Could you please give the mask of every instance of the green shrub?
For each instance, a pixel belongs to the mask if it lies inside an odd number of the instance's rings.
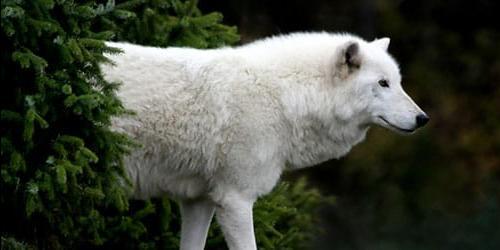
[[[0,240],[0,249],[3,250],[28,250],[35,249],[34,247],[27,244],[23,242],[18,241],[14,238],[10,237],[4,237],[2,236]]]
[[[257,201],[254,207],[254,223],[258,249],[307,249],[314,236],[320,232],[316,226],[319,216],[317,212],[319,208],[332,203],[334,199],[321,196],[318,190],[307,188],[305,179],[301,179],[293,184],[284,182],[277,186],[272,193]],[[127,216],[122,217],[123,222],[122,227],[118,227],[111,233],[114,237],[103,245],[102,249],[116,248],[121,249],[178,249],[180,233],[180,215],[178,205],[167,198],[142,201],[132,201]],[[214,220],[209,231],[206,249],[227,249],[221,230]]]
[[[235,27],[231,27],[221,24],[222,14],[215,12],[203,15],[197,7],[197,1],[161,0],[152,1],[138,0],[127,0],[125,1],[117,1],[116,9],[120,11],[119,13],[135,13],[135,18],[127,18],[120,22],[116,20],[127,16],[126,14],[109,16],[103,18],[100,23],[102,26],[116,31],[117,35],[116,40],[152,46],[174,46],[204,48],[214,48],[233,44],[240,40]]]
[[[72,1],[2,1],[1,20],[2,24],[1,43],[3,47],[1,75],[4,88],[4,100],[1,110],[1,182],[2,232],[33,242],[39,247],[56,249],[77,244],[101,244],[106,240],[105,233],[112,222],[105,213],[119,213],[128,209],[127,197],[117,181],[123,174],[121,157],[131,143],[125,136],[109,131],[110,117],[126,112],[114,93],[117,85],[103,81],[98,64],[106,60],[102,52],[117,52],[105,47],[101,40],[110,38],[110,32],[92,32],[89,28],[96,17],[103,14],[98,11],[99,5],[91,2],[78,4]]]

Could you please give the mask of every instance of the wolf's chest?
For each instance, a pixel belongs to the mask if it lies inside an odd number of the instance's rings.
[[[350,126],[340,126],[308,125],[310,126],[296,127],[294,130],[290,139],[290,155],[289,163],[294,168],[300,168],[312,166],[331,159],[337,159],[343,156],[349,152],[353,146],[357,144],[363,140],[368,129],[351,128]]]

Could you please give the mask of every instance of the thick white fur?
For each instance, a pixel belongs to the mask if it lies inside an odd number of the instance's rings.
[[[124,53],[108,56],[116,65],[101,65],[106,80],[123,82],[118,94],[127,108],[134,110],[137,115],[116,118],[113,125],[116,129],[128,134],[144,145],[126,158],[126,170],[134,185],[133,197],[141,199],[166,195],[180,200],[183,219],[181,249],[203,249],[208,228],[214,211],[223,230],[230,249],[256,249],[252,221],[252,204],[258,197],[271,191],[284,171],[311,166],[327,160],[343,156],[356,144],[363,141],[370,124],[378,124],[395,130],[399,128],[415,130],[415,115],[423,113],[403,91],[398,66],[386,51],[390,40],[386,38],[368,42],[349,34],[313,33],[298,33],[261,40],[241,47],[206,50],[183,48],[152,48],[123,43],[106,43],[110,46],[122,49]],[[354,55],[360,63],[359,67],[348,66],[345,56],[347,46],[354,43],[359,47]],[[390,88],[382,88],[377,81],[383,78],[389,80]]]

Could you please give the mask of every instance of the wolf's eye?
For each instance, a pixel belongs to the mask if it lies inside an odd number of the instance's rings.
[[[384,79],[379,80],[378,82],[380,86],[388,88],[389,86],[388,81]]]

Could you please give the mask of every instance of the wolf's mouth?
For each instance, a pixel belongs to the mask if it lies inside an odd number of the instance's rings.
[[[392,127],[399,131],[406,133],[411,133],[415,131],[415,129],[405,129],[397,126],[393,124],[388,121],[383,117],[382,116],[378,116],[378,118],[379,118],[387,124]]]

